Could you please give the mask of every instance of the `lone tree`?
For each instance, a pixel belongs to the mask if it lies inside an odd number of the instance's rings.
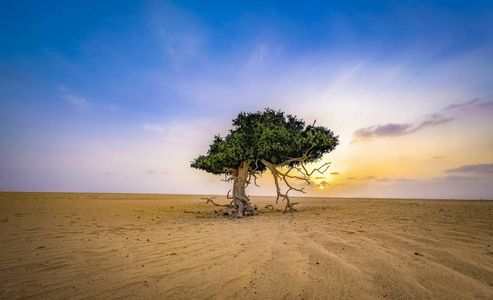
[[[216,135],[206,155],[201,155],[191,163],[191,167],[205,171],[213,174],[224,175],[227,182],[233,181],[233,193],[231,198],[238,217],[256,214],[245,191],[252,179],[257,187],[256,178],[268,169],[273,176],[277,192],[276,204],[280,198],[286,201],[285,212],[294,210],[293,206],[298,203],[292,203],[288,195],[291,190],[299,191],[304,193],[304,188],[297,188],[289,181],[294,180],[300,180],[310,184],[310,176],[316,171],[323,173],[329,168],[329,162],[309,172],[305,164],[319,161],[325,153],[332,151],[338,144],[338,137],[334,135],[332,131],[324,127],[312,125],[305,126],[305,122],[291,115],[286,115],[281,111],[276,111],[268,108],[263,111],[252,113],[241,113],[232,122],[233,128],[225,138]],[[288,189],[283,193],[280,184],[283,180]]]

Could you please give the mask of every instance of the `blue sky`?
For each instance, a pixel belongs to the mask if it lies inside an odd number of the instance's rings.
[[[331,128],[341,138],[341,145],[324,160],[332,162],[331,173],[314,181],[308,193],[313,196],[492,198],[493,130],[493,3],[489,1],[252,1],[245,2],[215,1],[4,1],[0,5],[0,128],[1,153],[0,190],[43,191],[188,193],[222,193],[229,188],[216,177],[189,168],[189,162],[199,154],[204,154],[215,133],[227,133],[231,120],[241,111],[254,111],[272,107]],[[267,177],[261,189],[248,191],[254,194],[270,194],[274,192]]]

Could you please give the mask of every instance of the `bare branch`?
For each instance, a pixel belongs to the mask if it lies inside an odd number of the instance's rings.
[[[310,176],[316,171],[321,174],[324,174],[330,166],[330,163],[326,163],[324,164],[318,168],[315,168],[312,172],[308,172],[304,164],[301,164],[305,172],[306,176]],[[323,168],[326,167],[323,171],[320,170]]]
[[[285,196],[283,195],[282,195],[278,180],[279,175],[276,172],[275,168],[269,168],[274,178],[274,180],[276,188],[277,195],[276,199],[276,203],[277,205],[280,196]]]
[[[308,180],[304,174],[303,172],[299,172],[304,175],[302,176],[304,177],[289,175],[289,172],[293,169],[300,171],[300,169],[295,167],[290,167],[286,173],[283,173],[279,170],[277,170],[277,172],[286,182],[285,177],[293,179],[296,179],[304,181],[308,181]]]
[[[253,176],[254,181],[254,185],[258,187],[260,187],[257,183],[257,177],[254,172],[254,170],[250,168],[248,172],[248,177],[246,182],[246,186],[244,187],[246,187],[251,184],[251,179]]]
[[[276,191],[277,195],[276,200],[276,205],[281,197],[283,201],[286,200],[286,204],[284,212],[288,212],[295,211],[294,205],[299,204],[296,202],[294,203],[290,201],[289,192],[293,190],[299,192],[306,193],[304,188],[298,188],[292,185],[290,181],[292,179],[305,181],[309,186],[310,184],[309,176],[313,174],[316,171],[323,174],[328,168],[329,163],[324,164],[320,167],[308,172],[304,163],[309,157],[309,149],[302,157],[296,158],[292,158],[280,164],[274,164],[262,159],[262,162],[271,172],[274,178],[274,182],[276,187]],[[294,166],[288,167],[287,171],[284,172],[279,169],[284,165],[288,164],[295,161],[299,162],[302,168],[299,168]],[[280,187],[279,181],[284,181],[287,187],[287,191],[283,193]],[[302,175],[291,175],[290,173],[293,169],[299,172]]]
[[[305,155],[304,156],[296,158],[292,158],[285,161],[281,163],[273,165],[277,168],[287,164],[288,164],[292,162],[300,162],[304,161],[309,158]]]
[[[220,181],[223,181],[228,183],[232,181],[233,181],[233,176],[230,174],[224,174],[224,176],[225,178]]]
[[[258,187],[260,187],[257,183],[257,177],[254,173],[253,175],[254,179],[254,185]]]
[[[310,153],[314,146],[312,146],[304,152],[303,156],[294,158],[291,158],[281,163],[273,165],[276,167],[282,167],[280,166],[286,165],[292,162],[298,162],[301,164],[313,156]]]
[[[288,193],[290,190],[294,190],[299,192],[306,193],[304,190],[304,188],[299,189],[292,186],[289,182],[285,180],[286,185],[289,187]]]

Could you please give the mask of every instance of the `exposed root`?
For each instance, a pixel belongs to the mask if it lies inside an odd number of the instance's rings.
[[[298,204],[298,202],[291,203],[288,201],[285,207],[285,211],[284,209],[283,213],[290,212],[294,212],[298,210],[294,208],[295,207],[293,206]]]
[[[234,206],[232,206],[233,202],[230,202],[230,204],[226,204],[224,205],[218,204],[213,201],[214,198],[217,198],[215,197],[212,197],[208,198],[202,198],[200,199],[207,200],[205,204],[208,204],[209,202],[216,206],[220,207],[224,207],[231,208]]]

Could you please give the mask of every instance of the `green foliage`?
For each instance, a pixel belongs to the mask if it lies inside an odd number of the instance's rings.
[[[323,154],[330,152],[338,145],[338,137],[334,135],[332,131],[324,127],[311,125],[305,126],[305,122],[291,115],[286,115],[281,111],[276,111],[268,108],[263,111],[252,113],[241,113],[232,121],[233,127],[224,139],[218,135],[215,136],[207,155],[201,155],[192,162],[191,167],[203,170],[215,174],[226,173],[225,168],[238,168],[243,161],[251,160],[252,169],[256,169],[256,173],[260,173],[266,170],[266,166],[259,161],[263,159],[274,164],[278,164],[293,158],[302,157],[307,151],[310,157],[306,162],[314,162],[322,158]],[[288,165],[296,165],[300,162],[292,162]]]

